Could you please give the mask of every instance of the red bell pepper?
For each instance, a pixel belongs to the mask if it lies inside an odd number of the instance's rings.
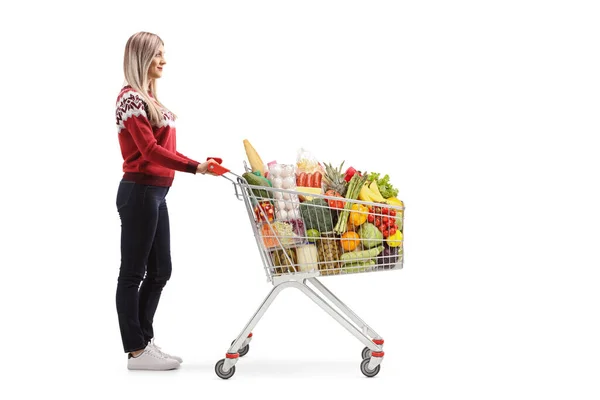
[[[345,173],[344,181],[349,182],[354,174],[359,173],[359,177],[360,176],[360,172],[359,172],[352,167],[349,167]]]

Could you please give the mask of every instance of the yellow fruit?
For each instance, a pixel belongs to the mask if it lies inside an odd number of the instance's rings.
[[[370,196],[374,201],[379,202],[384,202],[385,199],[383,197],[380,192],[378,188],[377,182],[375,180],[367,187],[371,190],[372,194],[370,194]]]
[[[372,199],[370,194],[371,192],[366,185],[362,187],[359,193],[359,200],[369,202],[373,202],[374,200]]]
[[[390,198],[385,199],[385,203],[386,202],[391,205],[399,206],[403,207],[404,205],[402,201],[394,197],[390,197]]]
[[[403,236],[402,232],[399,230],[394,233],[394,235],[390,236],[387,238],[387,242],[388,246],[393,247],[397,247],[401,245],[403,240]]]
[[[299,196],[302,202],[303,201],[308,201],[313,200],[314,196],[311,195],[319,195],[323,194],[322,190],[321,188],[317,188],[301,186],[297,186],[295,190],[299,192]]]
[[[364,201],[379,202],[383,202],[385,199],[379,194],[370,189],[368,182],[365,182],[360,192],[361,193],[366,197],[370,199],[371,200],[362,200]],[[359,198],[360,200],[360,196],[359,194]]]

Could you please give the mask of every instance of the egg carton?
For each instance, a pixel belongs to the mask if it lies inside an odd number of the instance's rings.
[[[300,204],[299,198],[297,194],[289,193],[284,191],[274,190],[275,210],[276,218],[284,221],[301,218],[301,215],[299,210]],[[296,166],[293,164],[273,164],[269,166],[269,177],[275,189],[290,191],[296,191]]]

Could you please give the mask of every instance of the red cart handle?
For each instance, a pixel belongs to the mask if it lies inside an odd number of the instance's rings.
[[[208,170],[214,174],[220,176],[230,171],[226,168],[219,164],[223,163],[222,162],[222,159],[217,157],[209,157],[208,156],[207,161],[211,160],[211,159],[217,162],[218,164],[211,163],[208,167]]]

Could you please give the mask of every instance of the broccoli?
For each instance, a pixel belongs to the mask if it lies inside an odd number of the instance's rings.
[[[307,230],[311,229],[315,229],[321,232],[328,232],[333,229],[334,223],[330,209],[326,200],[318,198],[301,203],[299,208]]]

